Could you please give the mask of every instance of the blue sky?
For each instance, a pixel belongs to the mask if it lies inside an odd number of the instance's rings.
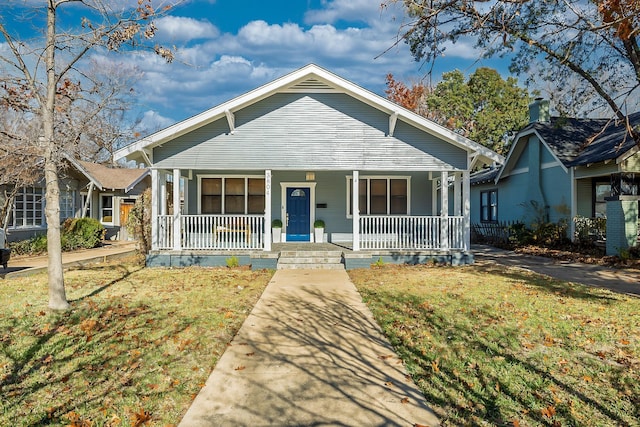
[[[121,68],[133,69],[140,78],[135,85],[138,104],[132,115],[142,119],[148,129],[156,129],[172,124],[246,92],[309,63],[315,63],[380,95],[384,95],[385,77],[389,73],[406,82],[415,82],[424,77],[427,70],[414,61],[403,42],[394,47],[401,23],[406,20],[400,7],[381,9],[381,0],[189,0],[174,8],[169,15],[158,20],[155,42],[175,47],[176,59],[169,65],[151,52],[116,54],[97,51],[91,54],[93,60],[115,62]],[[458,68],[468,75],[480,66],[491,66],[507,76],[505,61],[478,61],[479,54],[470,43],[458,43],[449,47],[446,55],[437,64],[433,77],[438,80],[443,72]],[[22,33],[37,32],[32,21],[18,26]],[[78,19],[77,15],[70,13],[65,19]],[[133,0],[110,0],[129,3]]]

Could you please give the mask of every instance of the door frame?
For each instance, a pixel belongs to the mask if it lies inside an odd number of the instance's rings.
[[[310,228],[309,232],[310,236],[310,241],[313,241],[313,225],[315,221],[315,211],[316,207],[315,198],[316,182],[303,181],[303,182],[280,182],[281,190],[281,218],[283,222],[283,226],[281,238],[282,238],[282,242],[286,242],[286,230],[287,232],[286,223],[287,201],[287,188],[295,187],[304,188],[310,188],[310,211],[309,215],[310,223]]]

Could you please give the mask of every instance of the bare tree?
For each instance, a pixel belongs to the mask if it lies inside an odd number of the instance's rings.
[[[148,47],[170,62],[174,58],[171,50],[161,46],[153,46],[149,44],[155,33],[154,18],[170,10],[170,5],[154,5],[151,0],[137,0],[131,8],[128,1],[76,0],[46,0],[44,9],[40,6],[29,7],[29,3],[4,7],[0,15],[0,32],[11,54],[0,56],[0,60],[16,77],[15,84],[30,96],[24,101],[30,105],[40,124],[38,139],[44,173],[48,251],[49,307],[55,310],[67,309],[69,305],[66,296],[62,265],[60,232],[59,181],[60,170],[63,158],[63,145],[57,125],[64,122],[61,112],[66,111],[65,103],[70,94],[80,90],[77,86],[81,75],[81,62],[92,50],[103,48],[113,51],[134,49]],[[6,15],[13,12],[24,12],[25,8],[30,8],[30,13],[45,15],[44,35],[39,40],[23,41],[17,32],[11,32],[5,23]],[[75,29],[62,31],[58,30],[59,11],[66,7],[82,8],[86,15]]]
[[[530,80],[553,82],[560,88],[578,78],[582,84],[563,94],[564,105],[572,103],[589,110],[607,107],[617,119],[626,124],[630,135],[640,147],[640,131],[628,123],[628,116],[636,106],[640,91],[640,48],[637,40],[640,35],[640,2],[636,0],[606,0],[602,1],[564,0],[518,1],[511,0],[481,1],[459,0],[402,0],[408,15],[411,20],[401,30],[402,39],[406,41],[417,60],[432,62],[442,55],[450,43],[473,38],[480,53],[486,57],[508,55],[511,59],[511,72],[528,74]],[[401,0],[388,0],[386,3],[395,3]]]

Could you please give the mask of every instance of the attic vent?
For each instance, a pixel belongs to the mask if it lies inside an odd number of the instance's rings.
[[[334,88],[328,85],[324,82],[320,81],[316,79],[308,79],[290,87],[291,90],[302,91],[330,91],[334,89]]]

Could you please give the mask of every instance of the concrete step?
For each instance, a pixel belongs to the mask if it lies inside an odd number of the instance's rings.
[[[344,265],[342,262],[342,251],[282,251],[278,260],[277,269],[344,269]]]
[[[316,270],[320,269],[325,270],[344,270],[345,268],[344,264],[341,263],[337,264],[333,263],[329,264],[293,264],[295,263],[282,264],[278,263],[277,268],[281,270],[290,269],[312,269]]]
[[[279,260],[280,263],[288,263],[311,264],[342,263],[342,257],[330,257],[316,256],[314,257],[280,257]]]
[[[319,256],[326,257],[341,257],[343,252],[338,250],[336,251],[304,251],[286,250],[280,252],[280,257],[290,258],[293,257],[315,257]]]

